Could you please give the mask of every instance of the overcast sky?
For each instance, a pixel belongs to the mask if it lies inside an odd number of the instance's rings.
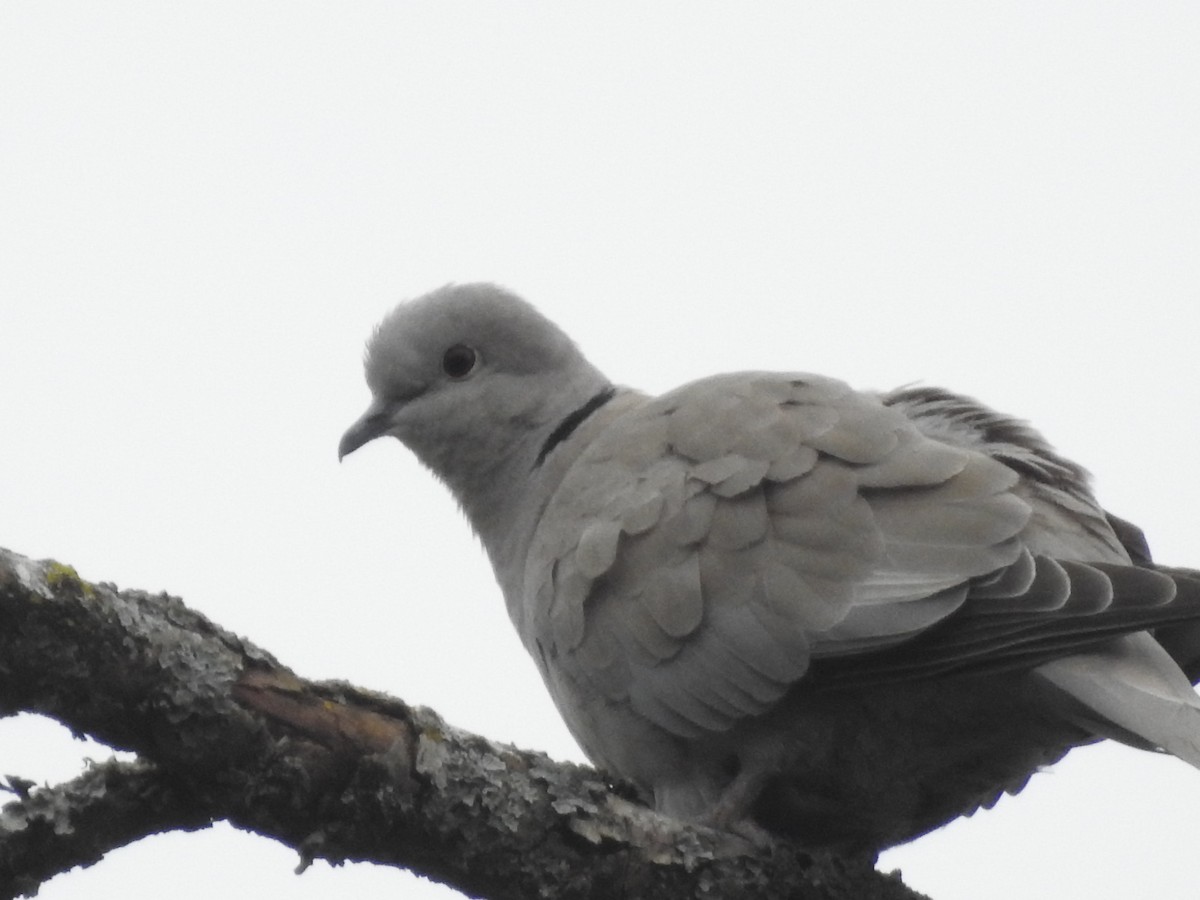
[[[84,578],[174,594],[311,678],[337,677],[434,707],[456,725],[568,759],[581,759],[512,630],[485,559],[446,492],[396,442],[376,442],[338,466],[336,441],[368,401],[360,367],[362,340],[391,304],[449,281],[494,279],[524,295],[565,328],[612,379],[656,392],[716,371],[755,368],[826,372],[868,389],[918,381],[949,386],[1034,421],[1062,450],[1090,467],[1105,505],[1144,526],[1161,561],[1198,565],[1200,216],[1200,4],[1179,3],[646,3],[74,3],[8,1],[0,13],[0,547],[74,564]],[[1190,897],[1196,889],[1200,774],[1173,759],[1106,746],[1077,751],[1017,797],[881,858],[934,899]],[[204,833],[153,838],[46,885],[40,899],[454,897],[397,870],[318,865],[296,878],[294,852],[221,825]],[[0,773],[56,782],[108,753],[47,722],[0,721]]]

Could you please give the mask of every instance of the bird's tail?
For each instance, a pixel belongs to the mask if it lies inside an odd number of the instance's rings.
[[[1090,732],[1138,747],[1164,750],[1200,769],[1200,699],[1192,686],[1200,677],[1200,618],[1160,627],[1155,631],[1126,635],[1104,646],[1041,664],[1034,672],[1063,692],[1063,713]],[[1177,595],[1171,605],[1200,608],[1200,571],[1154,567],[1173,578],[1177,585]]]

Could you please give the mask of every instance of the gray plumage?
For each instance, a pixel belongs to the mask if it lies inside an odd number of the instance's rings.
[[[634,782],[660,811],[685,819],[726,827],[762,827],[815,844],[873,851],[909,839],[1022,787],[1029,775],[1075,746],[1104,737],[1169,752],[1200,768],[1200,705],[1189,680],[1200,675],[1200,581],[1194,571],[1156,569],[1138,529],[1106,514],[1093,497],[1083,469],[1058,455],[1028,426],[946,391],[919,388],[874,395],[820,375],[753,372],[712,376],[655,398],[611,385],[562,332],[522,300],[490,284],[449,286],[398,307],[380,324],[367,346],[366,371],[373,404],[341,441],[341,456],[380,435],[397,436],[449,486],[487,550],[515,626],[573,734],[594,762]]]

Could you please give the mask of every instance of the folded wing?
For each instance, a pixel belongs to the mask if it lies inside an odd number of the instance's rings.
[[[947,436],[909,409],[818,376],[745,373],[705,379],[649,402],[617,419],[581,453],[543,514],[527,568],[528,614],[539,650],[593,687],[598,702],[629,703],[641,715],[682,738],[724,731],[741,719],[765,712],[803,678],[814,687],[1042,664],[1078,653],[1116,653],[1103,648],[1124,634],[1200,617],[1200,590],[1181,598],[1174,579],[1147,568],[1132,568],[1100,511],[1069,492],[996,455],[964,432]],[[1079,705],[1091,709],[1098,701],[1081,690],[1079,671],[1057,663],[1048,678]],[[1179,678],[1163,673],[1157,658],[1154,690],[1179,700]],[[1052,538],[1071,515],[1083,522],[1059,547]],[[1122,727],[1161,747],[1163,738],[1135,722]],[[1136,646],[1126,652],[1133,670],[1144,664]],[[1072,560],[1096,544],[1095,562]],[[1113,724],[1112,709],[1104,708],[1092,718]],[[1062,549],[1067,559],[1055,560],[1042,549]]]

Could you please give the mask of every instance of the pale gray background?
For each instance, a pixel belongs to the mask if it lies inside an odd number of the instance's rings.
[[[379,442],[337,466],[336,440],[368,401],[359,366],[362,340],[391,303],[451,280],[495,279],[525,295],[572,333],[613,379],[657,392],[710,372],[751,367],[822,371],[870,388],[920,380],[951,386],[1031,419],[1093,471],[1109,508],[1145,525],[1161,560],[1200,565],[1196,303],[1200,298],[1200,7],[1193,3],[301,3],[9,2],[0,6],[0,546],[74,563],[85,578],[174,593],[311,677],[339,677],[436,707],[454,724],[566,758],[580,758],[511,631],[485,560],[447,495],[398,444]],[[1195,895],[1200,775],[1177,761],[1109,746],[1079,751],[1016,798],[882,858],[937,900]],[[446,896],[450,893],[389,869],[316,867],[297,879],[293,852],[226,827],[146,841],[47,885],[42,899]],[[60,727],[24,719],[0,723],[0,771],[56,782],[107,751],[75,742]]]

